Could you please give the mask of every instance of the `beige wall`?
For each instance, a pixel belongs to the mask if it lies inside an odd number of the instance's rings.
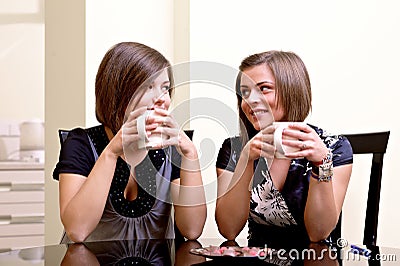
[[[2,0],[0,7],[0,115],[0,121],[4,120],[17,123],[22,120],[37,119],[44,120],[44,0],[27,0],[22,3],[22,1],[8,0]]]
[[[80,0],[56,1],[46,1],[46,40],[45,44],[46,50],[45,73],[46,73],[45,92],[45,179],[45,240],[46,244],[54,244],[60,241],[62,232],[62,228],[59,217],[58,198],[58,182],[52,179],[52,172],[57,161],[60,148],[57,130],[61,128],[67,129],[78,126],[85,126],[85,16],[85,2]]]

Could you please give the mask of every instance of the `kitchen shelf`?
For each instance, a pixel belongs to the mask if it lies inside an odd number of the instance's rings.
[[[9,250],[44,245],[44,174],[44,164],[27,161],[0,161],[0,250]]]

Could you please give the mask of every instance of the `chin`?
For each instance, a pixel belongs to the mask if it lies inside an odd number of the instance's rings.
[[[258,123],[254,124],[255,123],[252,124],[254,128],[258,131],[262,130],[261,129]]]

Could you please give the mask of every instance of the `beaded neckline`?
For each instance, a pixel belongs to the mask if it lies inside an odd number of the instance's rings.
[[[155,203],[156,183],[156,174],[165,161],[165,154],[163,150],[150,150],[145,158],[135,169],[135,174],[138,185],[138,191],[136,199],[132,200],[127,200],[124,195],[124,192],[128,182],[130,174],[130,169],[127,163],[122,159],[118,157],[112,183],[110,188],[109,195],[112,204],[115,210],[120,214],[124,216],[133,218],[142,216],[148,213]],[[101,125],[88,129],[88,133],[92,140],[98,154],[102,152],[109,142],[108,138],[105,131],[104,126]]]

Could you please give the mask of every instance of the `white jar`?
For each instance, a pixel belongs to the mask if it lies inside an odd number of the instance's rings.
[[[44,150],[44,124],[42,121],[38,120],[28,120],[30,121],[25,121],[20,124],[20,149],[21,151],[26,150]]]

